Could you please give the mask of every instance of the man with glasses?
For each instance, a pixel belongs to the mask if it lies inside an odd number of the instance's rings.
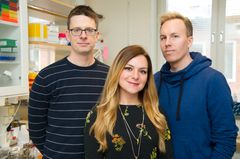
[[[48,66],[39,72],[30,92],[29,103],[29,128],[30,138],[43,155],[43,158],[60,159],[84,159],[83,131],[85,122],[85,118],[87,114],[96,103],[100,95],[104,85],[108,70],[108,66],[100,62],[94,58],[94,47],[99,35],[98,29],[98,23],[99,15],[88,6],[81,5],[75,7],[70,13],[68,17],[67,24],[68,30],[66,31],[67,39],[71,44],[71,53],[67,57]]]

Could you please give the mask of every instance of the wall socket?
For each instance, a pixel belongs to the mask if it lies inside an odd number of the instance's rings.
[[[7,98],[7,103],[10,104],[18,104],[18,97],[11,97]]]

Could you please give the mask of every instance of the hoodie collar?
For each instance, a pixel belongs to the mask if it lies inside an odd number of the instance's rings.
[[[167,62],[163,65],[160,71],[163,77],[162,77],[165,82],[172,84],[179,83],[182,79],[183,78],[185,80],[196,74],[205,68],[210,66],[212,62],[211,61],[210,59],[206,57],[201,55],[200,53],[196,52],[190,52],[190,55],[193,60],[187,67],[182,70],[181,70],[177,72],[171,72],[170,69],[170,64]]]
[[[170,84],[178,84],[180,85],[179,90],[178,100],[177,104],[176,117],[176,121],[180,121],[180,114],[181,102],[184,89],[184,84],[185,80],[186,80],[199,72],[205,68],[210,66],[211,64],[211,60],[197,52],[190,52],[190,55],[193,60],[186,68],[177,72],[171,72],[170,69],[170,65],[169,63],[165,63],[161,69],[160,72],[160,82],[158,90],[160,95],[160,92],[162,84],[163,81]]]

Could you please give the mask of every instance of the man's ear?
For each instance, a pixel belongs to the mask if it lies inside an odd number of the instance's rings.
[[[193,41],[193,36],[189,36],[188,39],[188,47],[189,49],[192,45]]]
[[[69,30],[65,30],[67,31],[65,32],[67,41],[70,42],[71,40],[71,35],[69,34],[71,34]]]
[[[96,40],[98,41],[100,38],[100,32],[98,30],[96,33]]]

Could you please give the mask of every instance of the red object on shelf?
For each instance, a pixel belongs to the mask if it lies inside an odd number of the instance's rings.
[[[67,39],[66,38],[66,34],[64,33],[59,33],[58,36],[59,40],[59,44],[63,45],[67,45],[68,43]]]
[[[66,34],[64,33],[59,33],[58,38],[66,38]]]

